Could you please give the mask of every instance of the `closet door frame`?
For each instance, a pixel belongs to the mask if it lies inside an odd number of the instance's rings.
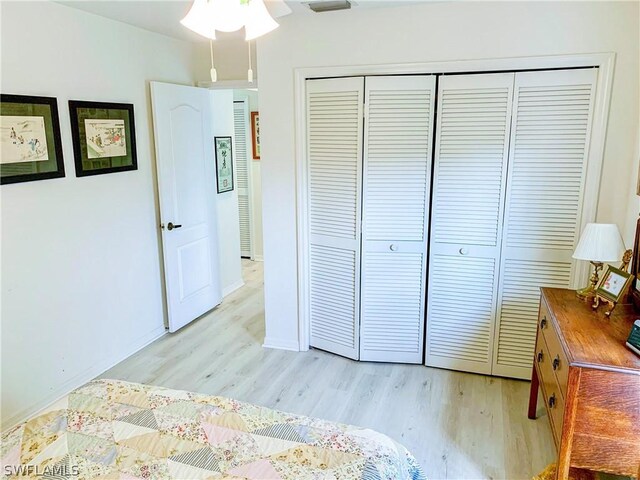
[[[309,178],[307,150],[307,134],[306,81],[311,79],[382,75],[426,75],[430,74],[512,72],[527,70],[543,70],[594,67],[598,67],[598,74],[593,119],[581,216],[580,231],[587,223],[595,221],[605,144],[615,62],[615,52],[604,53],[504,58],[399,64],[298,68],[294,70],[295,159],[297,188],[297,217],[298,327],[298,342],[284,345],[271,345],[266,342],[264,346],[299,351],[309,350],[310,327],[309,268],[309,238],[308,197]],[[585,261],[577,265],[572,287],[576,288],[587,281],[590,267]]]

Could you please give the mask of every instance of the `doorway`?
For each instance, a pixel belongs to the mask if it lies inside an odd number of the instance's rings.
[[[234,107],[235,154],[237,177],[239,219],[241,251],[241,257],[257,261],[263,261],[262,236],[262,218],[259,125],[258,96],[258,89],[253,88],[249,89],[233,89]]]

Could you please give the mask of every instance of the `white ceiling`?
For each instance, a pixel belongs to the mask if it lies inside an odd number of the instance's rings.
[[[205,39],[182,26],[179,22],[186,14],[193,0],[59,0],[58,3],[104,17],[119,21],[151,31],[187,41],[196,42],[206,41]],[[305,3],[311,0],[265,0],[268,8],[273,16],[277,18],[286,14],[292,10],[295,16],[317,15],[309,10]],[[419,3],[426,0],[353,0],[353,9],[370,8],[381,8]],[[240,33],[235,34],[223,34],[222,37],[240,37]]]

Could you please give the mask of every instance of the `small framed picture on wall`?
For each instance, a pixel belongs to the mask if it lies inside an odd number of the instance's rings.
[[[260,131],[259,116],[259,112],[255,111],[256,112],[251,112],[251,119],[252,141],[252,154],[254,160],[260,160]]]
[[[232,141],[231,137],[228,136],[224,137],[214,137],[215,147],[215,155],[217,178],[217,193],[220,194],[234,190],[233,168],[232,145]]]
[[[47,97],[2,94],[0,100],[0,184],[8,184],[65,177],[57,102],[56,98]]]
[[[69,106],[76,172],[76,176],[80,177],[126,171],[137,170],[137,160],[135,131],[134,112],[132,104],[78,101],[70,100]]]

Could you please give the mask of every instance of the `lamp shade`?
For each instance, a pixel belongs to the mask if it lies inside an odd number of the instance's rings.
[[[608,262],[621,261],[625,251],[625,247],[619,230],[616,224],[608,224],[588,223],[584,230],[577,247],[573,255],[574,259],[596,262]]]

